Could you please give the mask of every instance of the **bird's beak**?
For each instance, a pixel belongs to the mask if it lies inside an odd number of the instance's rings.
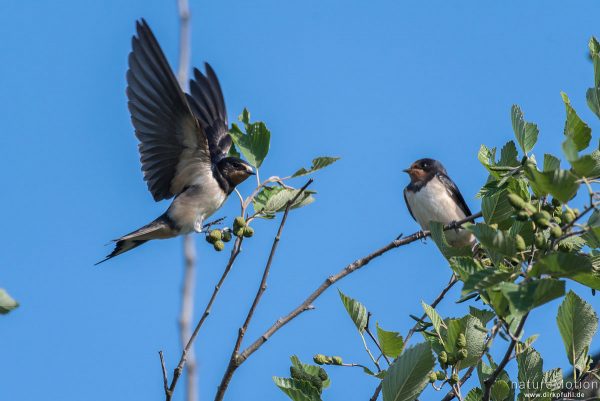
[[[410,168],[402,170],[404,172],[410,174],[410,173],[412,170],[413,169]]]
[[[256,174],[251,168],[249,171],[248,169],[248,174],[251,175],[256,175]]]

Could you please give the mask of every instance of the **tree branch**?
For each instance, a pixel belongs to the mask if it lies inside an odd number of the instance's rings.
[[[182,285],[182,290],[181,307],[179,321],[179,326],[181,347],[184,348],[190,337],[191,322],[193,317],[195,286],[195,276],[196,254],[194,238],[189,234],[184,236],[183,244],[185,263],[185,267]],[[180,87],[185,91],[187,86],[191,50],[190,39],[190,13],[188,0],[177,0],[177,4],[180,26],[178,80]],[[197,401],[196,360],[192,349],[188,349],[186,377],[187,381],[186,394],[186,401]],[[171,398],[169,392],[165,392],[167,399]],[[161,361],[164,369],[164,360],[161,353]]]
[[[271,267],[273,259],[275,254],[291,207],[313,181],[312,177],[287,204],[270,252],[262,277],[260,285],[243,325],[239,330],[237,338],[230,360],[229,364],[220,384],[214,400],[218,401],[222,400],[229,383],[235,371],[243,361],[239,361],[239,353],[244,335],[248,327],[256,309],[267,287],[267,280]]]

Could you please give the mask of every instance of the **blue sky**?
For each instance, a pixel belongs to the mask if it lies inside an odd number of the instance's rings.
[[[599,123],[585,105],[585,90],[592,82],[591,64],[586,57],[588,38],[598,33],[598,4],[584,0],[575,6],[556,1],[455,2],[323,1],[284,2],[275,0],[210,2],[192,0],[192,64],[210,61],[221,81],[231,121],[247,106],[255,119],[264,120],[272,131],[271,153],[262,168],[262,176],[289,174],[319,155],[340,155],[343,160],[316,176],[317,202],[291,214],[272,270],[267,291],[246,337],[250,341],[300,302],[329,275],[401,234],[418,229],[405,208],[401,193],[408,180],[400,170],[418,158],[428,156],[443,161],[473,210],[480,209],[474,195],[487,178],[475,155],[481,143],[499,147],[512,137],[509,114],[511,104],[520,104],[528,120],[538,123],[541,133],[536,152],[559,152],[564,118],[560,90],[565,91],[580,114],[597,132]],[[168,206],[154,203],[142,179],[136,145],[126,105],[125,70],[136,18],[146,17],[173,66],[176,62],[178,30],[175,1],[72,1],[32,2],[5,0],[0,4],[0,167],[3,219],[0,283],[23,304],[20,309],[0,319],[0,399],[13,401],[56,400],[163,400],[158,350],[164,350],[170,371],[179,357],[177,326],[182,268],[181,239],[152,243],[97,267],[91,266],[110,250],[104,243],[153,219]],[[287,375],[291,353],[307,361],[316,353],[342,355],[346,361],[368,362],[358,337],[333,288],[316,302],[316,308],[285,327],[238,370],[226,399],[286,399],[271,382],[271,375]],[[450,277],[450,270],[431,241],[394,250],[334,286],[365,303],[383,327],[406,333],[411,324],[408,314],[420,312],[420,299],[430,302]],[[196,344],[202,399],[211,399],[227,363],[233,343],[256,289],[276,227],[275,222],[257,222],[255,237],[248,241]],[[554,318],[559,304],[554,301],[533,313],[526,332],[542,334],[535,345],[545,358],[545,368],[568,366]],[[331,400],[368,399],[377,383],[358,370],[329,369],[333,384],[324,397]],[[196,309],[202,309],[227,259],[198,238],[199,262]],[[459,292],[454,290],[439,309],[443,316],[463,316],[468,306],[454,304]],[[217,215],[234,218],[239,208],[233,197]],[[428,389],[422,401],[441,398]],[[239,188],[246,194],[252,189],[250,180]],[[578,293],[598,306],[587,290]],[[183,400],[180,387],[176,399]]]

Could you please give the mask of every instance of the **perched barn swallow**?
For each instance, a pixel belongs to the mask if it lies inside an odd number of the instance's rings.
[[[472,214],[457,186],[448,176],[446,170],[440,162],[429,158],[425,158],[415,161],[405,172],[409,174],[411,182],[404,190],[404,198],[411,216],[417,221],[423,230],[429,230],[430,222],[436,221],[447,225],[463,219]],[[456,229],[445,232],[448,244],[459,247],[473,244],[475,240],[472,234],[463,229]]]
[[[194,79],[190,80],[190,94],[185,94],[180,87],[156,39],[146,21],[136,22],[137,35],[132,38],[132,51],[129,56],[129,69],[126,74],[128,105],[139,146],[140,156],[144,178],[155,201],[174,198],[168,210],[152,222],[131,233],[117,239],[115,249],[102,262],[136,247],[150,240],[170,238],[195,231],[200,233],[204,220],[219,209],[236,186],[254,174],[252,167],[241,159],[227,156],[232,143],[228,130],[228,120],[223,96],[216,74],[210,66],[206,63],[206,76],[194,68]]]

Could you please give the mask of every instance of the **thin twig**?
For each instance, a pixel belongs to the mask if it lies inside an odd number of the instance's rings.
[[[164,359],[163,351],[159,351],[159,356],[161,364],[163,379],[163,386],[165,394],[166,397],[170,397],[169,396],[168,375]]]
[[[187,359],[190,350],[194,341],[197,336],[199,331],[207,317],[210,315],[213,304],[221,287],[228,275],[237,257],[241,251],[241,245],[244,237],[238,237],[235,242],[228,262],[220,279],[214,289],[211,297],[202,316],[198,322],[192,334],[183,351],[178,365],[174,371],[173,378],[169,387],[169,393],[167,393],[167,401],[170,401],[172,395]]]
[[[257,293],[249,310],[246,318],[242,326],[239,330],[235,345],[226,371],[218,388],[215,400],[222,400],[229,383],[235,371],[241,363],[239,360],[239,353],[245,333],[251,321],[255,311],[267,287],[267,280],[276,251],[291,207],[304,192],[308,186],[312,184],[313,180],[311,177],[307,182],[290,201],[288,201],[280,224],[271,249],[262,277]]]
[[[494,371],[484,382],[483,396],[482,401],[489,401],[491,393],[491,387],[507,364],[511,359],[512,353],[516,345],[517,341],[516,339],[512,339],[503,358]],[[513,337],[518,338],[521,336],[528,314],[525,314],[519,323],[516,330]]]

